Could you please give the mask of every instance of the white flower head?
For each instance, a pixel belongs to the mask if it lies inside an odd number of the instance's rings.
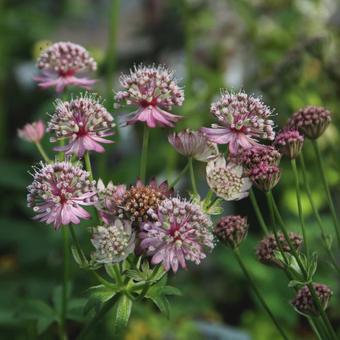
[[[206,169],[206,175],[208,184],[212,191],[218,196],[222,198],[227,201],[239,200],[247,197],[252,184],[249,178],[244,175],[244,171],[243,167],[232,162],[226,164],[226,160],[222,155],[215,160],[208,162]]]

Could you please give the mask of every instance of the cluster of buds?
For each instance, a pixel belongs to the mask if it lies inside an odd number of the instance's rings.
[[[288,127],[294,129],[298,130],[306,137],[310,139],[316,139],[322,135],[328,126],[331,121],[331,114],[328,110],[323,107],[313,106],[308,106],[295,112],[288,122]]]
[[[137,222],[138,223],[148,221],[150,218],[149,210],[156,210],[161,202],[173,194],[173,189],[170,189],[166,181],[162,183],[158,186],[156,180],[152,179],[148,185],[144,185],[139,179],[136,184],[128,189],[123,194],[120,199],[119,209],[120,217],[124,217],[128,219],[133,222]]]
[[[265,191],[269,191],[276,186],[279,181],[281,176],[281,172],[279,167],[275,165],[271,165],[267,163],[263,162],[251,168],[247,173],[249,177],[252,181],[260,190]]]
[[[245,168],[250,169],[257,166],[262,163],[265,163],[270,165],[274,165],[278,166],[280,162],[281,156],[280,152],[272,146],[259,146],[244,150],[238,157],[238,160]]]
[[[291,302],[296,311],[304,315],[315,317],[319,316],[320,312],[316,305],[311,293],[310,288],[306,285],[299,289],[295,297]],[[330,299],[333,294],[332,290],[327,286],[323,284],[317,283],[313,283],[313,287],[315,291],[316,295],[320,302],[320,304],[323,310],[326,310]]]
[[[238,248],[240,244],[246,236],[248,231],[248,227],[247,218],[239,215],[232,215],[230,216],[226,216],[221,219],[216,226],[214,230],[214,233],[222,243],[232,248]]]
[[[274,144],[279,150],[281,154],[282,154],[290,159],[294,159],[297,158],[301,151],[303,146],[304,139],[303,135],[300,134],[298,130],[288,129],[282,131],[278,134],[277,135],[275,139]]]
[[[260,262],[265,264],[272,265],[282,268],[283,266],[282,262],[276,257],[276,253],[281,251],[289,253],[292,252],[287,241],[282,233],[277,233],[278,241],[274,234],[270,234],[260,241],[258,245],[256,250],[256,254]],[[296,233],[291,232],[288,234],[290,242],[294,248],[297,252],[301,247],[303,242],[301,236]]]

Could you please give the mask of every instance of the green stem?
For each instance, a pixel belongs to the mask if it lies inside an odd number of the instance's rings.
[[[338,219],[336,213],[333,201],[331,195],[330,191],[326,177],[323,163],[319,148],[316,140],[312,140],[312,143],[317,160],[318,165],[322,180],[324,188],[327,198],[331,213],[334,225],[336,235],[339,247],[340,247],[340,232],[339,234],[340,227]]]
[[[256,197],[252,188],[251,187],[249,194],[250,199],[252,204],[258,221],[261,227],[263,232],[265,235],[268,234],[268,228],[265,222],[262,214],[256,199]]]
[[[85,164],[85,166],[88,173],[89,171],[89,177],[92,182],[93,180],[93,175],[91,163],[89,152],[86,152],[84,156]]]
[[[189,168],[189,163],[186,164],[186,165],[181,171],[175,179],[169,186],[170,186],[170,188],[174,187],[184,175],[188,170]]]
[[[300,156],[300,160],[305,190],[307,194],[313,213],[315,217],[320,230],[322,240],[323,240],[324,247],[333,265],[335,270],[340,274],[340,268],[337,263],[335,258],[327,242],[327,235],[326,235],[322,220],[315,203],[313,198],[306,171],[303,153],[301,153]]]
[[[44,149],[40,143],[38,142],[35,143],[35,144],[40,154],[46,163],[51,163],[51,161],[47,155]]]
[[[307,281],[308,277],[306,269],[303,264],[299,256],[290,239],[284,223],[282,218],[280,214],[271,191],[269,191],[268,194],[276,216],[277,217],[283,234],[287,242],[291,252],[295,259],[300,269],[305,281]],[[337,339],[335,332],[329,320],[327,315],[322,307],[322,306],[313,286],[312,283],[308,283],[307,286],[312,296],[312,298],[320,314],[325,326],[328,331],[330,335],[330,339]]]
[[[300,187],[299,178],[298,172],[295,159],[291,159],[291,164],[295,179],[296,193],[297,203],[298,207],[298,211],[303,238],[305,251],[306,251],[307,258],[309,258],[309,250],[308,243],[305,226],[302,208],[301,197]]]
[[[191,156],[188,160],[189,163],[190,175],[192,189],[195,194],[198,194],[198,190],[197,189],[195,177],[193,165],[193,160]]]
[[[67,339],[66,317],[67,311],[67,304],[68,292],[67,292],[69,276],[69,244],[67,227],[64,226],[62,229],[63,233],[63,253],[64,257],[63,262],[63,275],[62,296],[61,321],[61,328],[63,336],[63,339]]]
[[[147,158],[149,139],[150,130],[147,125],[148,124],[144,124],[143,134],[143,138],[142,151],[140,165],[140,178],[143,183],[145,182],[146,174],[147,162]]]
[[[278,331],[284,339],[288,339],[288,338],[281,326],[274,316],[269,307],[263,298],[254,281],[244,263],[242,260],[239,250],[240,249],[234,249],[234,254],[245,276],[249,282],[255,294],[263,307],[275,325]]]
[[[76,339],[76,340],[80,340],[86,338],[89,334],[94,329],[98,322],[100,322],[103,317],[109,312],[116,302],[119,296],[119,294],[118,294],[113,297],[113,298],[106,302],[103,306],[96,314],[92,320],[85,326]]]
[[[77,237],[74,229],[72,224],[70,224],[69,227],[71,234],[72,240],[76,248],[78,253],[82,258],[83,261],[87,262],[87,260],[81,248],[79,241]]]
[[[106,86],[107,98],[112,98],[112,86],[114,70],[115,70],[117,62],[117,41],[119,22],[120,0],[112,0],[111,3],[110,17],[109,21],[108,44],[106,58],[107,67],[106,80]]]

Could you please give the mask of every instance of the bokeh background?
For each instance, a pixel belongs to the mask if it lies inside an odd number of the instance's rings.
[[[118,121],[124,118],[113,110],[113,89],[118,89],[118,76],[136,63],[163,63],[174,69],[185,88],[186,98],[184,106],[176,111],[185,117],[176,129],[208,126],[213,120],[209,113],[210,102],[218,95],[221,88],[240,89],[263,96],[266,103],[275,108],[276,124],[280,127],[296,109],[308,104],[324,105],[333,112],[333,122],[320,141],[334,198],[339,208],[340,155],[339,146],[340,58],[340,6],[336,0],[91,0],[0,0],[0,202],[0,339],[55,339],[57,332],[56,325],[51,325],[45,331],[43,315],[47,315],[58,299],[62,274],[62,235],[50,227],[31,221],[32,213],[26,206],[25,190],[31,179],[28,171],[39,159],[35,147],[17,139],[17,129],[26,123],[41,118],[48,121],[47,112],[52,112],[56,93],[39,89],[32,79],[37,73],[35,61],[41,50],[51,42],[70,41],[84,45],[96,59],[99,65],[95,90],[105,98],[107,107],[115,114]],[[230,251],[218,245],[201,267],[194,266],[171,277],[172,284],[180,288],[184,295],[171,299],[171,318],[167,319],[148,303],[136,305],[125,337],[130,340],[153,339],[245,339],[279,339],[274,328],[254,297]],[[261,235],[249,200],[226,204],[224,214],[239,213],[249,216],[250,232],[241,249],[242,255],[275,315],[294,339],[314,339],[306,322],[294,312],[289,302],[294,292],[287,288],[287,280],[280,271],[263,266],[256,261],[254,249]],[[138,175],[141,140],[140,126],[119,129],[116,144],[108,146],[106,154],[95,159],[95,173],[106,181],[111,178],[115,183],[133,183]],[[185,164],[185,159],[174,152],[167,143],[167,129],[154,129],[151,134],[148,170],[148,178],[155,176],[160,179],[172,179]],[[340,327],[339,282],[326,260],[320,245],[320,236],[305,195],[303,202],[310,242],[320,255],[317,280],[330,285],[334,292],[329,312],[335,325]],[[74,282],[70,299],[71,310],[68,328],[72,338],[79,330],[84,319],[82,308],[85,302],[86,289],[91,282],[89,274],[77,268],[72,260],[71,276]],[[299,230],[295,200],[294,180],[288,162],[282,161],[283,175],[275,194],[291,230]],[[329,215],[311,147],[307,141],[305,149],[313,192],[324,221],[331,228]],[[112,339],[112,324],[109,316],[93,333],[92,338]],[[200,191],[203,196],[207,191],[203,165],[196,164]],[[91,250],[86,224],[76,228],[85,248]],[[262,194],[256,193],[267,219],[268,215]],[[189,183],[182,181],[178,188],[184,192]],[[46,137],[43,144],[50,151],[50,146]]]

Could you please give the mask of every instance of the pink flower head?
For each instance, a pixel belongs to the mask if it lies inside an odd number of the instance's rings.
[[[39,57],[37,63],[37,67],[42,70],[42,76],[36,77],[35,79],[41,88],[55,87],[57,92],[59,93],[63,91],[65,87],[72,85],[88,89],[97,81],[86,78],[77,77],[76,74],[90,70],[95,71],[97,67],[96,63],[85,48],[79,45],[69,42],[59,42],[52,45],[43,51]]]
[[[113,128],[115,124],[112,116],[99,101],[95,96],[86,94],[81,97],[64,102],[60,100],[56,100],[56,105],[55,112],[52,116],[47,129],[49,132],[53,132],[56,136],[50,138],[51,142],[67,139],[68,143],[64,146],[60,147],[55,147],[54,150],[59,151],[64,151],[66,155],[75,154],[81,159],[86,151],[93,151],[101,153],[105,151],[101,143],[108,144],[113,142],[104,138],[114,134]]]
[[[59,162],[52,164],[45,164],[41,163],[41,168],[36,168],[33,177],[34,179],[32,184],[28,186],[28,194],[27,198],[28,204],[37,214],[34,218],[51,225],[52,223],[57,230],[62,225],[66,225],[70,223],[79,224],[81,219],[88,219],[91,215],[80,205],[94,205],[97,200],[95,181],[91,182],[89,178],[89,173],[83,170],[78,166],[73,165],[69,162]]]
[[[116,93],[115,98],[116,102],[115,107],[118,108],[121,106],[121,102],[125,102],[126,105],[132,105],[137,107],[137,111],[131,113],[132,118],[127,121],[128,126],[140,121],[146,123],[148,127],[153,128],[158,126],[165,127],[173,127],[181,117],[168,112],[174,105],[181,106],[184,100],[184,93],[183,89],[179,87],[174,77],[174,73],[162,66],[157,67],[140,65],[133,68],[128,75],[123,74],[120,78],[121,85],[124,89]]]
[[[18,136],[22,139],[27,141],[28,142],[37,143],[41,142],[40,141],[43,137],[45,133],[45,125],[43,121],[39,120],[39,121],[31,123],[26,124],[22,129],[18,129]]]
[[[174,147],[176,151],[183,155],[188,157],[192,157],[199,161],[206,162],[215,158],[218,156],[218,149],[216,144],[210,141],[204,133],[200,131],[194,131],[187,129],[177,133],[175,132],[168,136],[169,143]]]
[[[298,130],[291,129],[287,129],[282,131],[278,134],[277,135],[275,139],[274,144],[280,151],[281,153],[291,159],[294,159],[299,155],[301,151],[303,146],[304,138],[302,134],[300,134]]]
[[[237,154],[240,149],[248,149],[258,144],[258,139],[273,140],[275,136],[273,129],[274,122],[270,119],[272,112],[259,98],[250,96],[245,93],[241,92],[235,94],[233,93],[224,92],[216,102],[212,103],[211,108],[211,112],[218,120],[220,124],[213,124],[211,128],[202,128],[202,131],[205,132],[210,140],[218,144],[228,144],[230,153]]]
[[[151,262],[154,264],[162,263],[166,271],[172,270],[176,272],[179,266],[186,269],[186,261],[191,261],[198,264],[206,257],[205,250],[214,248],[212,228],[212,223],[208,215],[204,214],[199,206],[182,199],[176,198],[170,198],[162,202],[159,206],[157,211],[150,211],[152,218],[155,222],[147,222],[142,225],[142,231],[138,234],[141,241],[140,245],[141,249],[146,251],[147,255],[152,256]]]

